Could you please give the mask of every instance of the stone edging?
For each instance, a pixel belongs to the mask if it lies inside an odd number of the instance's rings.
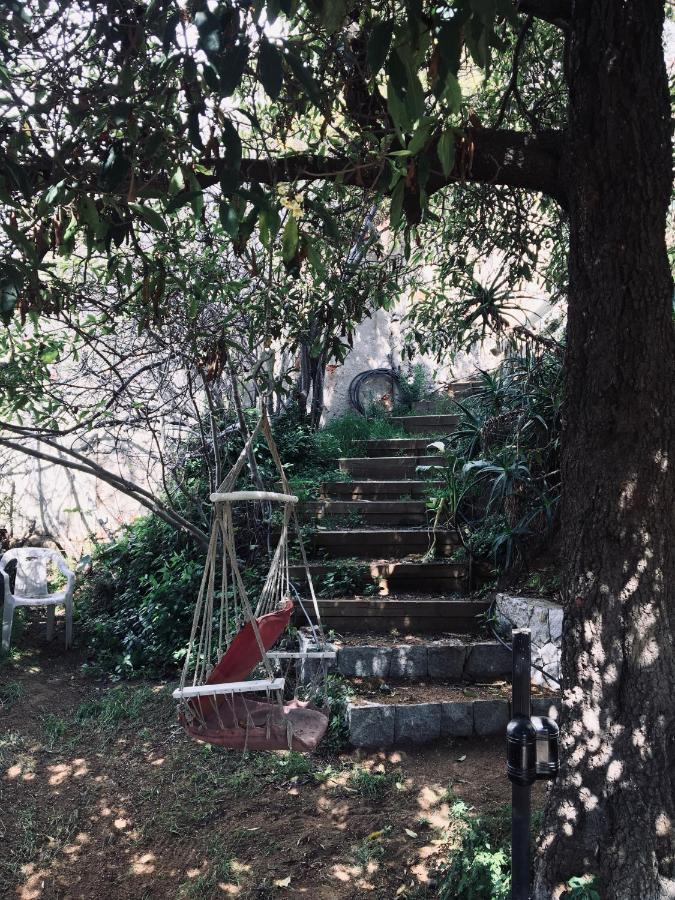
[[[433,641],[426,644],[404,645],[389,647],[362,645],[338,647],[336,664],[332,665],[329,670],[347,677],[397,678],[415,680],[434,678],[468,682],[511,677],[512,659],[510,650],[494,640],[467,644],[456,642]],[[309,641],[302,632],[300,638],[300,650],[307,649]]]
[[[388,747],[409,744],[426,744],[443,737],[460,737],[498,735],[505,735],[506,726],[510,718],[510,702],[506,699],[478,699],[432,703],[381,704],[377,703],[358,704],[348,703],[347,716],[350,743],[355,747]],[[548,715],[558,719],[561,701],[556,697],[546,698],[533,698],[532,711],[534,715]]]

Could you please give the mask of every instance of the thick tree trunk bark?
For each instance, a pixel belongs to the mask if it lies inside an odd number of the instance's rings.
[[[548,800],[533,895],[541,900],[557,897],[571,875],[596,874],[602,900],[651,900],[675,896],[675,657],[673,643],[675,576],[675,341],[672,314],[673,289],[665,243],[666,211],[671,188],[670,110],[662,44],[663,4],[655,0],[575,0],[569,48],[570,110],[569,135],[564,171],[568,191],[571,229],[566,424],[563,475],[564,594],[566,613],[563,643],[564,705],[562,732],[565,762]]]

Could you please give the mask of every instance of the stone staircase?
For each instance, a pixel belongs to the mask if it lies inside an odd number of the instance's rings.
[[[441,477],[434,478],[434,467],[443,468],[444,458],[429,451],[429,443],[452,432],[458,416],[431,412],[426,404],[421,412],[393,419],[409,434],[427,436],[369,440],[359,443],[360,455],[336,460],[340,471],[351,477],[349,481],[329,481],[322,483],[318,499],[302,503],[299,510],[303,521],[317,524],[309,540],[311,578],[320,589],[348,565],[359,595],[319,599],[324,625],[337,631],[400,632],[474,632],[479,626],[479,615],[486,612],[487,603],[467,599],[468,564],[451,559],[460,546],[457,534],[451,530],[437,532],[433,557],[429,557],[432,519],[425,502],[430,490],[443,484]],[[303,566],[292,566],[291,578],[304,579]],[[428,478],[420,478],[418,467],[431,467]]]
[[[318,600],[325,629],[334,632],[335,661],[331,668],[348,680],[354,692],[346,708],[350,740],[356,747],[388,747],[412,743],[420,744],[448,737],[489,736],[502,739],[510,716],[508,681],[512,664],[510,652],[484,629],[489,602],[469,596],[469,564],[452,559],[460,544],[457,534],[449,529],[436,535],[434,556],[430,558],[431,516],[425,504],[430,489],[442,485],[442,458],[429,452],[429,443],[450,433],[457,423],[457,417],[420,403],[412,415],[393,419],[412,437],[362,441],[359,456],[340,458],[338,466],[352,480],[324,482],[318,499],[301,503],[301,517],[316,525],[308,542],[312,580],[320,588],[337,582],[334,577],[348,566],[357,589],[347,596],[321,596]],[[538,713],[556,713],[557,698],[543,685],[533,704]],[[291,576],[296,583],[305,576],[302,566],[292,566]],[[309,628],[300,632],[301,647],[311,645]],[[420,478],[419,466],[431,467],[428,478]]]

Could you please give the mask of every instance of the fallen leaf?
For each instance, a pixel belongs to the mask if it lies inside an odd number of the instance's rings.
[[[417,838],[417,833],[407,828],[405,828],[405,833],[412,838]]]
[[[372,831],[367,837],[367,840],[374,840],[378,838],[383,834],[383,830]]]

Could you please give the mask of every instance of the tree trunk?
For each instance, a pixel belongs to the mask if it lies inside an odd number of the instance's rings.
[[[567,354],[567,392],[562,504],[565,622],[563,641],[564,707],[561,730],[564,752],[561,774],[549,796],[535,881],[535,900],[556,898],[571,875],[594,874],[602,900],[651,900],[675,896],[673,828],[675,823],[675,656],[673,646],[675,574],[675,440],[675,342],[672,315],[673,287],[665,248],[666,211],[671,188],[670,109],[662,43],[663,5],[656,0],[575,0],[569,46],[570,122],[563,176],[568,186],[570,221],[570,283]]]

